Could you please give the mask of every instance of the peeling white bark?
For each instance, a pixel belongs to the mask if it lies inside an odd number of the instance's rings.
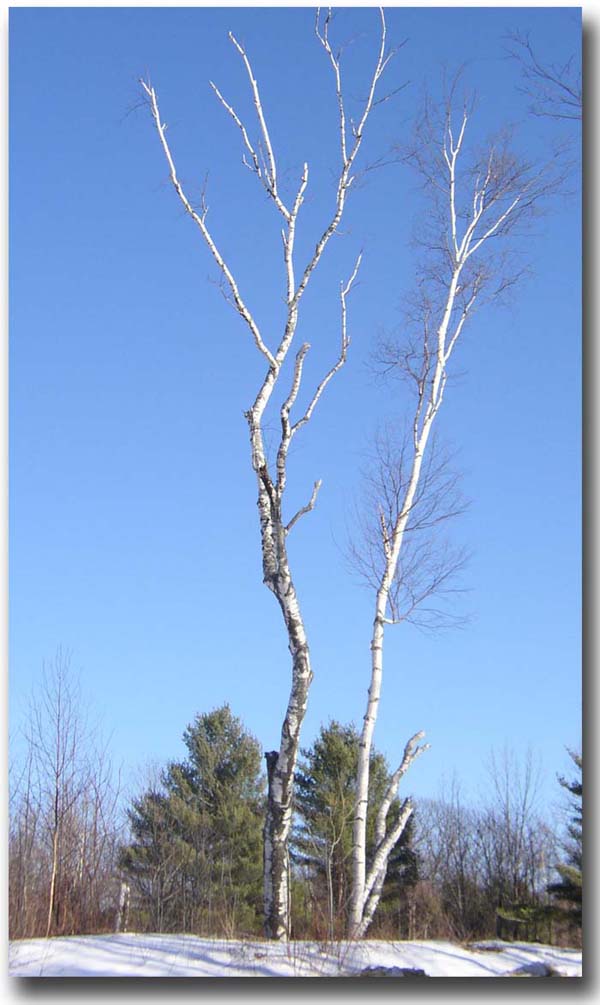
[[[461,236],[457,191],[457,163],[462,150],[468,119],[465,108],[456,140],[453,135],[451,110],[448,106],[441,153],[448,177],[435,179],[437,188],[445,186],[447,194],[447,230],[440,240],[452,256],[443,305],[433,347],[429,343],[428,325],[423,325],[422,372],[407,371],[417,382],[417,400],[413,421],[413,453],[404,496],[392,527],[388,527],[381,511],[381,544],[385,562],[376,593],[371,645],[371,674],[359,750],[356,804],[353,833],[353,874],[349,928],[351,937],[360,938],[366,933],[378,904],[391,852],[399,839],[412,812],[411,800],[405,800],[398,820],[389,826],[388,814],[402,777],[413,762],[429,745],[418,745],[424,734],[420,731],[408,741],[401,764],[394,773],[388,790],[377,812],[374,855],[370,864],[366,859],[366,834],[370,758],[382,687],[385,625],[398,622],[388,615],[390,593],[397,571],[408,521],[418,489],[431,432],[442,404],[447,378],[447,366],[476,298],[490,278],[489,261],[475,269],[471,260],[490,239],[505,236],[526,209],[549,190],[542,172],[532,173],[528,165],[519,166],[504,150],[498,153],[493,145],[481,171],[476,173],[470,200],[471,211]],[[418,166],[423,167],[418,152],[414,158]]]
[[[289,417],[301,387],[304,360],[310,345],[304,344],[297,352],[290,390],[280,410],[281,436],[273,472],[269,469],[263,439],[263,419],[294,339],[302,297],[329,242],[340,226],[368,118],[375,104],[376,87],[392,55],[386,52],[386,26],[383,11],[380,7],[381,33],[377,56],[360,117],[348,127],[341,84],[340,57],[332,51],[329,41],[330,9],[323,21],[319,8],[316,18],[316,34],[333,68],[338,109],[341,160],[332,215],[297,279],[294,252],[297,223],[310,176],[305,163],[295,196],[287,205],[278,187],[277,163],[258,84],[244,46],[230,33],[230,39],[242,59],[249,82],[260,135],[260,145],[253,144],[244,122],[214,83],[212,89],[241,134],[245,151],[244,162],[267,192],[283,220],[282,237],[287,315],[277,348],[270,350],[253,314],[206,221],[207,207],[203,196],[200,213],[191,204],[178,177],[154,88],[147,82],[142,82],[176,193],[199,230],[221,272],[232,303],[248,329],[254,344],[267,363],[266,375],[246,416],[250,433],[251,461],[257,480],[258,507],[264,584],[273,592],[281,610],[291,657],[291,690],[281,732],[279,751],[268,754],[268,805],[264,830],[265,926],[267,935],[278,940],[290,936],[288,840],[291,826],[293,778],[312,674],[308,641],[288,557],[286,539],[299,520],[314,508],[321,482],[316,480],[309,502],[286,521],[283,512],[288,453],[292,439],[310,419],[327,385],[346,362],[349,343],[347,332],[346,303],[360,266],[360,255],[348,281],[340,287],[341,319],[341,345],[338,357],[315,390],[304,413],[295,422]]]

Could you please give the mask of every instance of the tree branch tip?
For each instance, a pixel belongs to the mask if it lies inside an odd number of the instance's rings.
[[[234,35],[233,32],[229,31],[228,36],[230,40],[235,47],[242,56],[245,56],[245,51],[241,43],[237,39]]]

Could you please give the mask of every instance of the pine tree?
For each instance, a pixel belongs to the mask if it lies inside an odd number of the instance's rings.
[[[564,845],[566,860],[555,867],[560,877],[559,881],[548,885],[548,891],[560,905],[559,910],[563,917],[578,928],[582,928],[582,803],[583,791],[582,768],[582,756],[569,750],[569,754],[580,776],[571,782],[559,776],[559,784],[570,793],[571,815],[567,830],[568,838]]]
[[[331,721],[320,732],[312,747],[303,750],[296,781],[296,823],[293,836],[292,861],[310,875],[314,895],[323,915],[328,919],[328,936],[339,935],[346,931],[351,879],[352,827],[356,798],[356,772],[358,757],[359,734],[353,726]],[[389,865],[380,911],[384,916],[397,908],[400,891],[416,879],[416,856],[408,847],[411,832],[408,828]],[[387,787],[389,774],[384,756],[375,750],[371,754],[369,814],[367,822],[367,847],[371,850],[374,837],[375,813]],[[397,814],[400,804],[396,800],[389,812]]]
[[[133,840],[121,852],[121,866],[130,878],[142,910],[141,922],[163,931],[190,931],[229,935],[242,931],[258,931],[261,909],[263,785],[260,746],[231,712],[228,704],[208,714],[198,715],[183,735],[189,756],[181,762],[173,762],[162,772],[160,791],[150,790],[133,802],[129,815]]]
[[[140,913],[139,923],[141,927],[159,932],[176,930],[179,926],[177,914],[173,917],[174,904],[178,891],[177,876],[182,874],[182,865],[177,860],[170,800],[166,794],[151,788],[140,797],[134,800],[128,812],[132,841],[120,851],[119,864],[135,891]]]
[[[377,924],[392,927],[397,937],[412,938],[413,891],[419,879],[419,857],[413,846],[416,817],[416,811],[409,819],[399,841],[390,856],[386,878],[373,927],[373,932]]]

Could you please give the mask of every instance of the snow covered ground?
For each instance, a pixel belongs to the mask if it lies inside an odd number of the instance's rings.
[[[19,977],[331,977],[357,974],[365,968],[378,966],[422,969],[430,977],[494,977],[506,975],[524,966],[535,976],[547,964],[562,976],[581,977],[581,951],[527,943],[480,942],[470,949],[453,943],[429,941],[401,942],[366,941],[352,944],[295,942],[284,944],[204,939],[194,936],[120,934],[25,940],[11,943],[9,950],[9,975]]]

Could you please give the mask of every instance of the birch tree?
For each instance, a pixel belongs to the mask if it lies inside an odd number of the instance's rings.
[[[368,696],[361,737],[357,778],[357,801],[354,821],[353,880],[350,933],[354,937],[364,937],[377,908],[391,851],[399,839],[414,809],[410,796],[402,800],[398,814],[389,814],[400,783],[412,763],[427,749],[422,729],[411,736],[377,811],[375,851],[367,862],[366,843],[370,756],[382,689],[386,628],[410,620],[417,608],[446,584],[453,565],[433,565],[429,579],[416,591],[410,588],[409,563],[404,560],[417,527],[427,530],[428,520],[422,520],[424,484],[431,476],[430,455],[434,431],[447,389],[451,362],[468,323],[472,321],[477,307],[496,302],[522,275],[511,239],[533,215],[542,200],[558,186],[562,173],[554,162],[539,165],[516,154],[507,132],[493,138],[481,148],[467,142],[473,115],[473,103],[463,102],[457,113],[457,81],[440,112],[427,101],[415,131],[414,142],[402,158],[417,170],[424,182],[428,208],[421,241],[425,254],[403,339],[383,345],[382,362],[385,369],[409,382],[414,394],[407,435],[396,470],[392,464],[383,469],[385,494],[378,499],[372,522],[379,524],[377,562],[371,562],[375,592]],[[445,492],[434,494],[443,509]]]
[[[294,512],[288,512],[285,503],[290,446],[299,432],[310,422],[324,391],[346,362],[350,342],[347,326],[347,301],[359,271],[360,254],[339,287],[340,343],[330,368],[307,396],[306,408],[298,408],[309,342],[298,346],[291,367],[284,368],[291,355],[305,293],[330,241],[339,230],[349,193],[357,176],[356,164],[371,112],[384,98],[378,96],[379,83],[392,55],[387,46],[385,17],[380,8],[380,35],[376,55],[359,114],[354,120],[348,116],[343,87],[341,53],[334,48],[330,34],[331,8],[326,13],[316,10],[315,34],[331,67],[338,116],[339,164],[330,215],[307,260],[299,262],[295,247],[297,230],[309,184],[309,165],[305,162],[291,196],[287,197],[280,179],[280,157],[268,126],[265,105],[246,47],[232,34],[228,36],[246,71],[256,119],[254,129],[244,121],[216,84],[211,83],[213,92],[240,136],[244,163],[268,195],[272,206],[280,217],[283,266],[282,286],[273,295],[285,301],[285,322],[274,343],[262,329],[241,281],[224,257],[216,230],[209,221],[205,192],[199,208],[195,208],[180,179],[155,89],[149,81],[141,81],[176,194],[201,236],[221,274],[222,285],[264,364],[264,375],[245,414],[249,432],[251,465],[256,479],[263,580],[279,604],[291,657],[291,686],[278,750],[267,754],[268,801],[264,831],[264,903],[266,935],[280,940],[289,936],[288,845],[292,812],[292,789],[300,737],[312,676],[308,637],[288,553],[288,537],[302,518],[314,509],[322,480],[316,480],[306,503]],[[277,387],[281,393],[279,412],[279,439],[274,461],[270,463],[265,444],[266,418]]]
[[[564,63],[549,63],[542,61],[534,48],[528,33],[512,32],[506,37],[506,49],[509,57],[517,62],[521,71],[522,84],[520,89],[529,99],[531,113],[538,117],[574,121],[581,121],[583,113],[583,103],[581,70],[574,56],[570,56]]]

